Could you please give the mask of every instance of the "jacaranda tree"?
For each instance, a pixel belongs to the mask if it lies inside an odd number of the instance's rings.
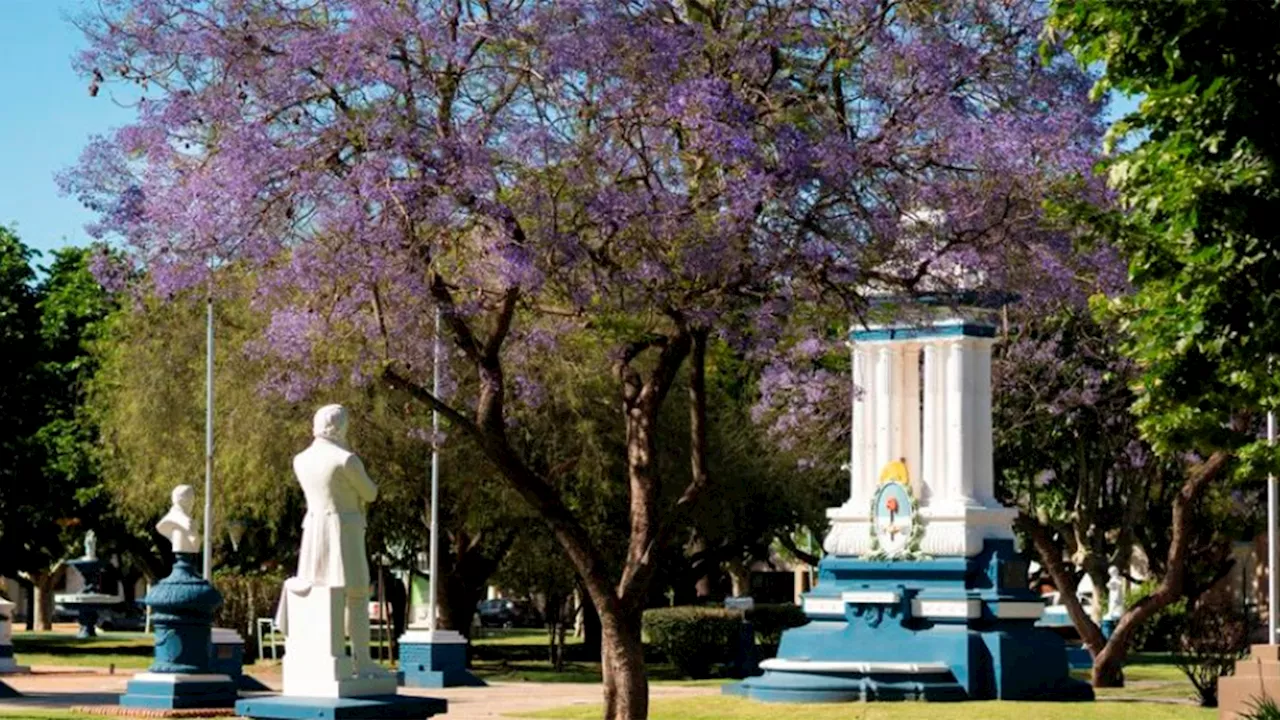
[[[660,552],[707,485],[704,363],[708,337],[714,332],[764,358],[838,313],[844,323],[861,309],[860,292],[871,285],[915,285],[944,269],[1037,246],[1041,198],[1059,182],[1085,172],[1097,139],[1096,105],[1087,101],[1088,79],[1068,58],[1038,55],[1043,8],[1033,0],[548,1],[330,0],[102,0],[100,12],[82,21],[91,46],[77,62],[96,94],[123,85],[138,104],[137,121],[91,144],[65,185],[101,214],[97,232],[122,235],[161,294],[201,284],[211,267],[235,262],[260,267],[263,305],[274,313],[259,349],[279,359],[274,388],[292,395],[342,376],[390,383],[443,413],[451,432],[467,434],[551,528],[602,618],[606,718],[643,718],[648,710],[639,621]],[[610,348],[625,450],[629,526],[625,562],[611,565],[555,486],[556,463],[528,455],[509,432],[510,407],[531,407],[556,388],[537,383],[539,362],[569,337]],[[663,487],[655,429],[665,399],[687,377],[691,470],[684,488]],[[359,359],[331,367],[314,360],[316,341],[335,332],[365,341]],[[445,393],[431,392],[431,340],[438,311],[450,364]]]

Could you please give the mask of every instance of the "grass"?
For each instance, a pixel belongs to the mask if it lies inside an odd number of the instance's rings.
[[[106,667],[113,666],[123,669],[143,669],[151,664],[154,647],[153,636],[141,633],[103,632],[97,637],[83,640],[77,639],[73,633],[59,632],[19,632],[12,635],[15,653],[20,664],[89,667]]]
[[[549,645],[549,638],[548,631],[543,628],[518,628],[506,629],[486,628],[473,633],[472,641],[474,645],[533,645],[545,647]],[[571,633],[567,633],[564,644],[569,645],[581,644],[583,639],[574,637]]]
[[[101,715],[85,715],[81,712],[71,712],[67,710],[47,710],[41,707],[25,707],[20,710],[0,710],[0,720],[83,720],[89,717],[101,717]]]
[[[806,720],[918,720],[923,717],[933,720],[1123,720],[1210,720],[1217,717],[1217,710],[1182,705],[1130,702],[1058,703],[1008,702],[926,703],[910,702],[857,705],[843,704],[768,704],[735,697],[708,696],[652,701],[650,707],[649,720],[719,720],[724,717],[739,720],[777,720],[779,716],[802,717]],[[594,720],[602,715],[599,705],[578,705],[516,716],[549,720]]]

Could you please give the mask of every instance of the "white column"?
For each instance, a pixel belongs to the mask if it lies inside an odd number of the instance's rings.
[[[894,374],[894,349],[887,344],[882,344],[876,349],[875,394],[874,400],[876,420],[875,450],[873,456],[873,467],[872,482],[877,481],[880,469],[893,458],[894,445],[893,441],[896,422],[893,402]]]
[[[921,455],[920,347],[915,345],[904,345],[901,349],[898,359],[901,370],[898,401],[899,414],[901,418],[896,455],[905,461],[913,487],[919,493],[922,474]]]
[[[869,360],[868,353],[863,346],[855,345],[852,350],[853,378],[851,442],[849,470],[850,474],[850,501],[861,502],[865,495],[868,460],[868,455],[872,446],[869,430],[870,400],[871,383],[868,370]]]
[[[973,359],[971,404],[973,415],[971,422],[973,449],[973,497],[980,503],[987,506],[995,506],[993,460],[991,363],[993,339],[982,338],[969,341]]]
[[[945,376],[946,412],[946,452],[943,462],[947,472],[948,499],[955,504],[968,505],[974,504],[972,485],[972,439],[967,433],[966,415],[970,415],[969,401],[972,395],[972,350],[964,340],[955,340],[950,345]]]
[[[944,504],[946,500],[945,483],[941,481],[945,448],[943,441],[944,417],[943,412],[942,372],[945,362],[945,346],[934,340],[928,340],[923,347],[923,363],[924,387],[923,410],[924,415],[921,478],[922,495],[921,500],[926,504],[938,503]]]
[[[866,383],[862,397],[863,411],[861,430],[863,439],[862,448],[863,452],[859,460],[860,477],[856,507],[860,510],[865,510],[869,505],[874,483],[878,429],[877,399],[879,391],[877,384],[879,353],[876,345],[866,345],[863,349],[863,369]]]

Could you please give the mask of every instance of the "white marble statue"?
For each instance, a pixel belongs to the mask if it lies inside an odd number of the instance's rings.
[[[191,516],[195,497],[194,489],[190,485],[182,484],[175,487],[171,494],[172,505],[170,509],[156,525],[157,531],[170,541],[174,553],[195,553],[200,551],[200,541],[195,530],[194,520]]]
[[[86,534],[83,542],[84,548],[84,555],[82,559],[90,560],[97,559],[96,549],[97,547],[96,533],[91,529]]]
[[[1115,566],[1109,567],[1109,580],[1107,584],[1108,594],[1108,606],[1107,619],[1118,620],[1122,617],[1124,609],[1123,590],[1123,582],[1121,578],[1119,569]]]
[[[354,673],[360,677],[385,673],[371,658],[368,608],[370,577],[365,548],[366,508],[377,496],[377,486],[369,477],[361,460],[347,446],[348,413],[341,405],[329,405],[319,409],[314,416],[312,444],[294,458],[293,467],[306,499],[307,512],[304,520],[298,574],[287,582],[286,593],[316,595],[310,591],[318,588],[341,589],[345,604],[345,626],[350,642]]]

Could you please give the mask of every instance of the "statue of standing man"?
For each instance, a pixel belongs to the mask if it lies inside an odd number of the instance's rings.
[[[314,416],[312,445],[294,457],[293,468],[305,495],[307,512],[304,520],[298,571],[295,582],[304,582],[313,587],[343,588],[345,592],[346,629],[350,639],[352,659],[358,676],[382,672],[370,657],[370,623],[368,610],[370,577],[365,546],[366,508],[377,497],[377,486],[369,477],[360,458],[347,445],[348,411],[340,405],[328,405],[319,409]]]

